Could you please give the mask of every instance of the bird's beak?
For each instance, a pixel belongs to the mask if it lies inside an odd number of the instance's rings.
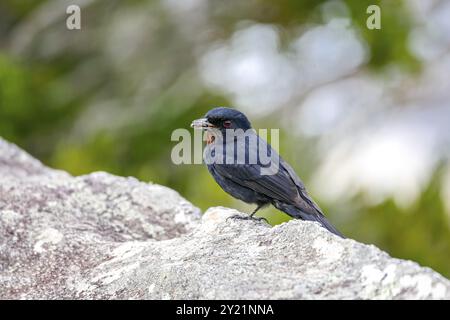
[[[191,127],[196,128],[204,129],[208,128],[212,128],[215,126],[209,122],[208,121],[206,118],[204,118],[195,120],[191,123]]]

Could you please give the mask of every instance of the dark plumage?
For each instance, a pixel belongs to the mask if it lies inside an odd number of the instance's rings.
[[[247,219],[256,219],[252,216],[263,206],[270,204],[294,218],[318,222],[325,228],[338,236],[343,237],[341,233],[332,225],[327,220],[318,206],[308,194],[303,183],[293,170],[272,148],[269,144],[258,136],[251,128],[251,124],[245,115],[234,109],[221,107],[210,110],[203,119],[194,120],[192,127],[201,128],[207,131],[207,146],[205,152],[205,161],[211,174],[222,189],[234,197],[248,203],[256,204],[257,207]],[[268,169],[270,164],[277,164],[275,174],[262,174],[263,170]],[[238,157],[240,149],[245,155],[245,160]],[[264,161],[263,154],[270,157],[271,163]],[[236,134],[232,137],[226,135],[227,131]],[[251,157],[256,160],[252,162]]]

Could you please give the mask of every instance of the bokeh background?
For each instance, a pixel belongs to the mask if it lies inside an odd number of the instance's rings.
[[[188,128],[191,120],[200,117],[213,106],[233,106],[249,115],[255,128],[280,128],[280,152],[304,180],[310,192],[336,226],[349,237],[379,246],[395,257],[413,259],[450,277],[450,0],[367,1],[265,0],[163,0],[159,1],[121,0],[45,0],[1,0],[0,5],[0,136],[17,144],[48,165],[78,175],[100,170],[170,186],[203,210],[220,205],[248,211],[253,208],[231,198],[220,189],[202,165],[174,165],[171,161],[171,132],[177,128]],[[66,7],[74,3],[81,7],[81,30],[66,30]],[[381,9],[381,31],[366,28],[367,6],[377,3]],[[285,214],[269,208],[261,212],[274,224],[289,220]]]

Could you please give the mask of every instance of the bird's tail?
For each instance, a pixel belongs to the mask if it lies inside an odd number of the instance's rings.
[[[319,215],[313,215],[311,220],[309,221],[315,221],[319,222],[322,226],[331,232],[337,235],[342,238],[345,238],[343,234],[336,229],[325,217],[326,216],[322,215],[318,214]],[[307,219],[306,219],[304,220],[309,220]]]
[[[346,237],[336,229],[326,218],[323,214],[319,213],[312,214],[304,212],[292,205],[281,204],[279,203],[276,205],[274,204],[277,208],[283,211],[292,217],[299,219],[310,221],[314,221],[317,222],[323,227],[334,234],[342,238]]]

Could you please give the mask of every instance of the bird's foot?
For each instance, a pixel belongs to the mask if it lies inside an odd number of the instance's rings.
[[[228,222],[228,219],[247,220],[251,220],[258,221],[264,220],[267,224],[268,222],[268,220],[266,218],[262,217],[255,217],[251,215],[246,216],[240,215],[234,215],[229,217],[226,219]]]

